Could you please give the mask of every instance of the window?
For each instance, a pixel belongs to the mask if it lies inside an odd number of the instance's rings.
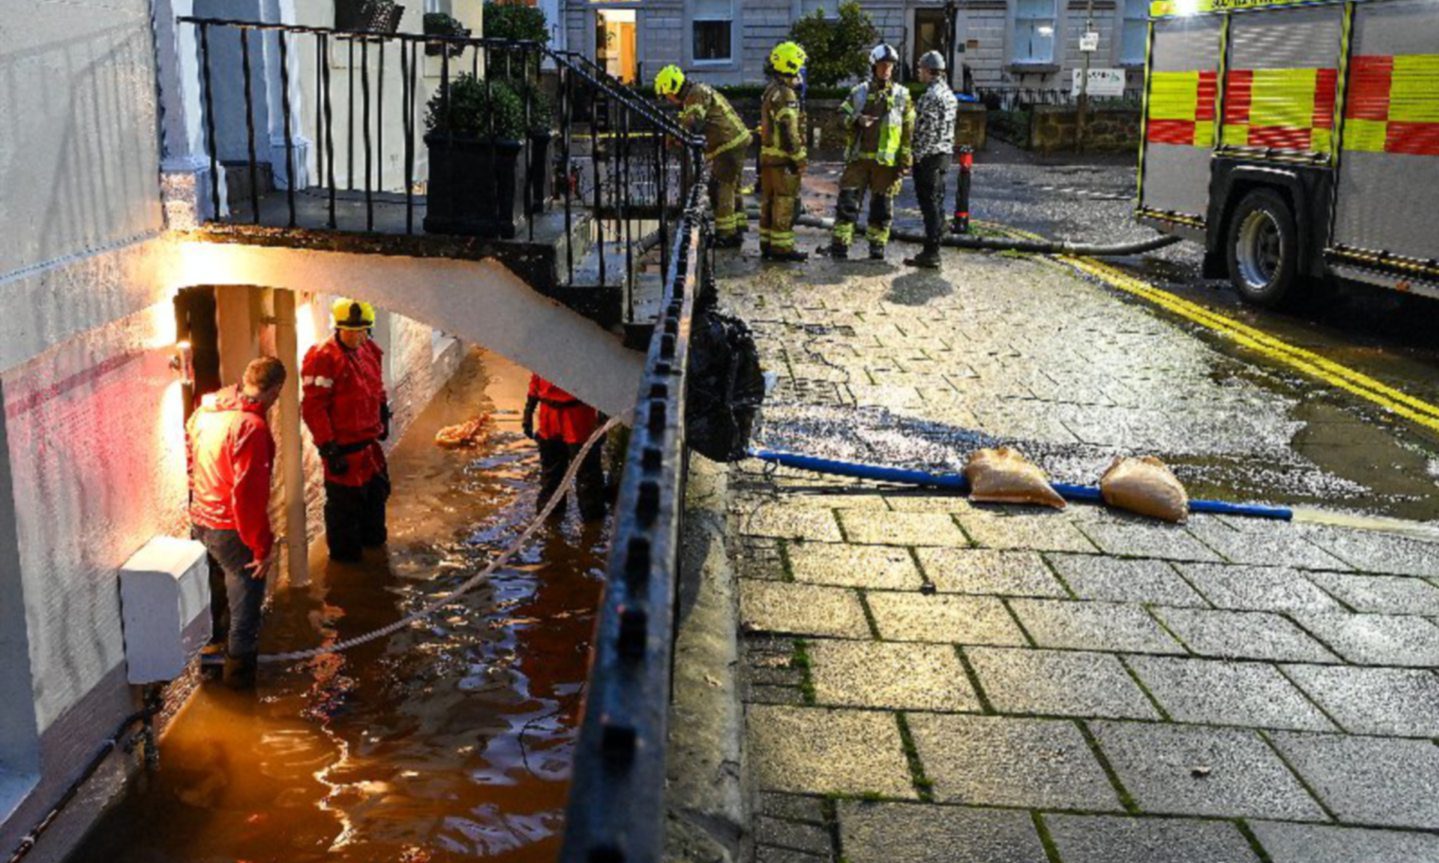
[[[732,0],[699,0],[692,5],[693,58],[696,62],[709,61],[728,61],[732,59],[732,41],[733,9]]]
[[[1017,0],[1015,19],[1012,60],[1017,63],[1032,63],[1039,64],[1052,63],[1054,59],[1055,13],[1056,0]]]
[[[1147,38],[1147,26],[1148,4],[1147,0],[1125,0],[1123,8],[1123,18],[1120,62],[1124,65],[1142,65],[1145,58]]]

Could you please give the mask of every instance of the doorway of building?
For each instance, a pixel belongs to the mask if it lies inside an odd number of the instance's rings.
[[[912,80],[917,78],[919,59],[929,51],[938,51],[948,57],[946,50],[946,41],[948,33],[948,22],[943,8],[921,8],[914,11],[915,18],[910,56]]]
[[[220,367],[219,332],[215,289],[210,286],[196,286],[180,290],[174,298],[177,342],[181,347],[179,360],[189,367],[182,370],[184,388],[184,416],[187,421],[204,395],[218,390],[222,385]]]
[[[633,84],[638,75],[637,46],[637,11],[632,9],[600,9],[596,11],[595,44],[595,55],[597,63],[613,76],[626,84]]]

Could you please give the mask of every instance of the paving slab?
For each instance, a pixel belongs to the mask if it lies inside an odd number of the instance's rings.
[[[1186,579],[1215,606],[1229,609],[1283,612],[1290,611],[1343,611],[1342,606],[1297,570],[1289,568],[1214,564],[1178,563],[1177,568]]]
[[[1394,614],[1439,615],[1439,587],[1421,578],[1409,576],[1389,576],[1366,574],[1351,574],[1331,572],[1310,572],[1307,578],[1358,612]]]
[[[1251,821],[1249,825],[1273,863],[1432,863],[1439,860],[1439,835],[1411,832],[1325,825]]]
[[[1226,523],[1221,519],[1192,515],[1186,526],[1189,532],[1234,564],[1273,565],[1307,569],[1321,569],[1340,570],[1349,568],[1345,563],[1314,544],[1303,532],[1288,525],[1277,525],[1271,521],[1260,523],[1251,520],[1238,527]]]
[[[1295,613],[1295,620],[1348,661],[1361,664],[1424,667],[1439,667],[1439,628],[1420,617],[1337,612],[1333,613]]]
[[[967,498],[940,490],[927,489],[893,491],[885,493],[885,499],[890,509],[899,512],[933,512],[960,513],[970,511],[972,507]]]
[[[887,640],[967,644],[1024,645],[1028,643],[998,598],[952,595],[930,595],[877,591],[867,594],[867,601],[875,619],[881,638]]]
[[[1115,656],[1111,654],[1030,649],[971,647],[964,651],[995,711],[1003,713],[1061,716],[1159,719],[1159,714]]]
[[[831,851],[832,843],[828,829],[822,825],[762,816],[755,820],[755,840],[758,844],[803,852],[819,856],[827,855]]]
[[[1055,512],[1038,515],[998,515],[990,511],[975,509],[957,516],[965,531],[978,546],[999,549],[1092,553],[1097,550],[1066,513]]]
[[[806,821],[818,824],[824,822],[823,801],[820,797],[774,793],[761,793],[757,795],[758,803],[755,810],[760,814],[792,821]]]
[[[1211,607],[1209,603],[1180,577],[1170,563],[1161,560],[1121,558],[1099,555],[1066,554],[1052,553],[1046,555],[1048,562],[1076,595],[1083,599],[1182,606]]]
[[[854,638],[868,638],[871,634],[857,594],[851,590],[813,585],[742,579],[740,585],[740,616],[742,628],[753,631]]]
[[[907,720],[926,775],[933,781],[936,800],[965,804],[1120,811],[1117,795],[1077,727],[1070,721],[992,716],[913,714]]]
[[[1030,551],[1003,551],[990,549],[922,548],[916,551],[924,573],[940,592],[1025,596],[1069,597],[1069,595],[1055,578],[1038,553]]]
[[[819,794],[875,794],[899,798],[915,797],[908,764],[894,716],[884,712],[762,705],[749,705],[746,710],[747,735],[756,786],[759,790]]]
[[[1311,542],[1358,570],[1371,573],[1428,576],[1439,576],[1439,544],[1395,535],[1389,532],[1325,527],[1309,527],[1306,534]]]
[[[1325,709],[1347,732],[1365,734],[1439,738],[1439,676],[1427,670],[1337,666],[1288,665],[1283,668],[1287,675]]]
[[[742,535],[830,542],[839,542],[843,539],[838,524],[832,511],[791,506],[785,500],[763,504],[753,508],[740,508],[735,514],[736,531]]]
[[[831,855],[816,855],[785,848],[761,845],[755,848],[755,863],[829,863],[833,859]]]
[[[1364,825],[1439,829],[1439,749],[1431,741],[1368,737],[1274,732],[1271,736],[1279,750],[1340,821]]]
[[[836,585],[840,586],[899,590],[920,588],[923,581],[907,548],[820,543],[804,543],[791,545],[787,550],[791,571],[796,582]]]
[[[1175,721],[1182,722],[1262,728],[1332,731],[1338,730],[1320,711],[1273,666],[1262,663],[1175,657],[1133,656],[1128,661],[1150,692]]]
[[[1222,558],[1186,531],[1183,526],[1152,523],[1084,523],[1082,531],[1104,552],[1111,555],[1189,561],[1206,561],[1221,562]]]
[[[1340,661],[1336,656],[1285,618],[1273,613],[1157,607],[1153,611],[1196,654],[1209,657],[1322,663]]]
[[[1027,599],[1011,599],[1011,607],[1039,647],[1129,652],[1183,654],[1184,650],[1141,606],[1133,604]]]
[[[1045,851],[1029,814],[1021,811],[946,806],[843,801],[837,807],[845,859],[851,863],[1034,863],[1047,863]]]
[[[861,510],[839,511],[839,516],[849,542],[856,543],[902,546],[938,546],[967,547],[970,543],[950,514],[939,512],[877,512]]]
[[[952,647],[948,645],[866,641],[818,640],[810,643],[808,650],[816,701],[824,705],[942,711],[980,711],[980,703]]]
[[[1143,813],[1231,817],[1264,817],[1277,819],[1323,821],[1327,817],[1256,731],[1168,724],[1096,721],[1088,724],[1110,764]]]
[[[1066,863],[1225,863],[1257,863],[1258,858],[1236,826],[1229,822],[1193,819],[1073,815],[1060,813],[1042,815],[1062,861]]]

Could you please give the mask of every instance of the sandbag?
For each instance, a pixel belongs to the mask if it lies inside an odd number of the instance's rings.
[[[1176,523],[1187,521],[1188,509],[1188,496],[1184,487],[1162,461],[1152,456],[1116,458],[1100,480],[1101,495],[1108,505],[1142,515]]]
[[[490,416],[485,415],[457,424],[442,428],[435,436],[435,445],[448,449],[471,448],[479,446],[487,440],[490,432]]]
[[[970,500],[978,502],[1028,504],[1049,506],[1059,509],[1065,508],[1066,502],[1050,485],[1043,470],[1028,460],[1018,451],[1009,447],[982,449],[971,454],[963,472],[971,487]]]

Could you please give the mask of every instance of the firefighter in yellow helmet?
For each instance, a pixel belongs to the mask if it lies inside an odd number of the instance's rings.
[[[840,109],[847,135],[846,164],[840,180],[840,192],[829,252],[833,258],[844,259],[853,240],[862,199],[867,189],[870,195],[869,215],[866,232],[871,260],[882,260],[889,237],[894,197],[898,193],[903,176],[912,166],[911,142],[916,112],[908,90],[893,81],[893,72],[898,60],[898,53],[890,45],[882,44],[870,51],[871,79],[853,88]]]
[[[388,438],[391,416],[383,380],[382,351],[371,338],[376,313],[369,303],[341,298],[331,306],[335,335],[307,351],[301,369],[303,419],[323,460],[326,495],[324,514],[330,559],[342,562],[359,562],[363,547],[379,547],[387,541],[386,504],[390,491],[387,464],[381,442]]]
[[[761,202],[760,237],[762,259],[781,261],[804,261],[809,256],[795,249],[794,223],[798,206],[802,177],[807,167],[807,152],[804,141],[805,120],[796,87],[807,59],[804,49],[795,42],[787,41],[775,46],[770,55],[770,82],[761,99],[761,136],[760,169]]]
[[[705,143],[705,158],[711,166],[710,194],[715,218],[716,245],[723,248],[738,248],[747,227],[747,219],[740,193],[742,173],[751,136],[749,130],[726,98],[708,85],[688,80],[679,66],[669,65],[662,69],[655,79],[656,96],[682,106],[679,122],[688,132],[704,135]]]

